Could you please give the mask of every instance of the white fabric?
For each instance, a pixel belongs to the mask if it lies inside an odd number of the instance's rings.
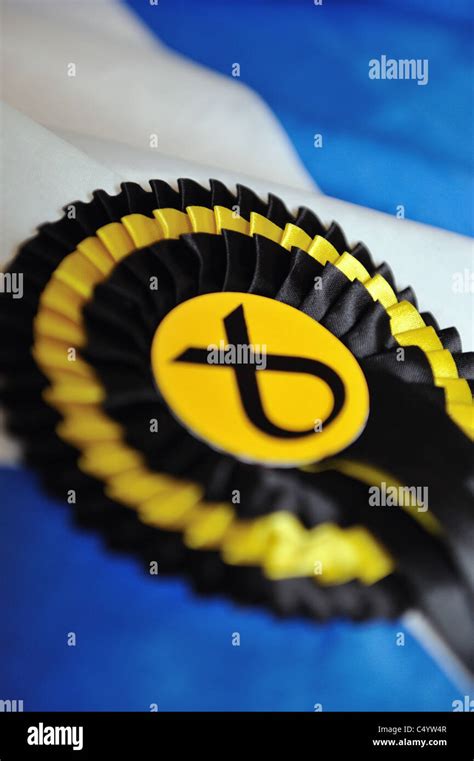
[[[156,135],[159,153],[187,159],[230,170],[237,168],[244,173],[308,189],[316,187],[300,162],[286,134],[266,104],[237,78],[225,77],[175,54],[159,43],[133,13],[114,0],[2,0],[3,20],[3,99],[48,128],[73,130],[81,134],[115,141],[147,151],[152,162],[155,150],[150,147],[150,136]],[[76,76],[67,76],[70,63],[76,66]]]
[[[72,133],[62,132],[62,139],[5,105],[3,137],[8,149],[4,151],[4,176],[6,192],[1,196],[4,212],[2,256],[9,258],[16,246],[33,233],[36,224],[59,217],[62,206],[74,200],[90,198],[92,190],[101,187],[110,192],[118,192],[120,181],[133,180],[147,186],[148,179],[159,176],[173,184],[179,176],[190,176],[207,185],[209,177],[217,176],[233,188],[238,181],[248,184],[264,197],[270,191],[282,197],[290,209],[305,205],[314,210],[324,222],[336,220],[341,224],[351,242],[362,241],[368,245],[378,263],[385,259],[392,267],[400,288],[410,283],[417,293],[420,310],[433,312],[442,327],[455,325],[461,333],[465,349],[472,349],[474,343],[472,325],[472,298],[470,293],[457,293],[453,288],[453,272],[473,267],[472,241],[466,237],[357,206],[316,193],[292,189],[267,180],[257,180],[237,171],[221,171],[154,152],[152,157],[145,151]]]
[[[217,176],[232,185],[240,179],[265,194],[270,190],[281,193],[290,206],[306,203],[327,220],[334,218],[342,224],[351,240],[362,239],[378,259],[390,262],[399,283],[414,285],[422,308],[433,312],[442,326],[457,325],[467,349],[474,345],[471,293],[457,293],[453,288],[453,273],[473,268],[473,244],[464,237],[313,194],[314,186],[294,153],[286,135],[262,100],[236,79],[223,77],[166,50],[125,7],[113,0],[3,0],[4,47],[4,99],[34,120],[67,140],[69,146],[25,122],[7,126],[4,132],[6,165],[5,203],[16,216],[21,198],[22,215],[15,225],[12,217],[6,223],[4,257],[42,221],[54,218],[65,203],[88,196],[94,187],[117,188],[119,178],[145,182],[154,175],[173,181],[179,176],[192,176],[202,180]],[[150,134],[158,134],[158,151],[149,147]],[[76,63],[76,77],[67,77],[67,63]],[[73,151],[71,145],[86,153],[91,161]]]

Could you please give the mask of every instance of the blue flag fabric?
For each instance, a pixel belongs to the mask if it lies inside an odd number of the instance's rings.
[[[52,502],[42,494],[33,475],[21,469],[3,468],[0,473],[2,551],[0,555],[4,617],[0,631],[0,648],[3,654],[0,681],[2,697],[24,700],[24,710],[148,710],[155,703],[159,710],[268,710],[272,711],[425,710],[449,711],[459,692],[400,622],[375,622],[360,625],[339,621],[320,626],[300,620],[280,620],[265,612],[244,608],[219,598],[199,598],[179,579],[150,577],[129,557],[109,552],[96,535],[73,526],[69,506]]]
[[[474,81],[473,32],[473,5],[466,0],[441,5],[415,0],[389,0],[360,3],[323,0],[320,6],[309,0],[241,0],[238,4],[217,0],[159,2],[155,7],[146,0],[125,0],[162,42],[193,60],[231,77],[239,71],[239,80],[258,92],[282,123],[299,156],[323,192],[348,201],[454,231],[472,236],[474,228],[473,197],[472,85]],[[369,62],[384,55],[386,59],[428,61],[426,86],[413,79],[369,79]]]

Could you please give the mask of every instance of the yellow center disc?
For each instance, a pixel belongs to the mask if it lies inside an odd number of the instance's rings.
[[[368,417],[369,398],[366,380],[358,363],[350,351],[323,326],[297,309],[272,299],[252,294],[224,292],[201,295],[180,304],[165,317],[155,335],[152,347],[152,365],[158,387],[172,412],[190,432],[213,447],[245,461],[283,467],[291,467],[314,462],[344,449],[361,433]]]

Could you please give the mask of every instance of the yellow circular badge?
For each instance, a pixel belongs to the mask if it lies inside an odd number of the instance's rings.
[[[180,304],[165,317],[156,332],[152,347],[152,365],[157,384],[170,409],[188,430],[211,446],[245,461],[283,467],[291,467],[314,462],[344,449],[361,433],[368,417],[369,397],[366,381],[358,362],[349,350],[325,328],[307,315],[288,305],[262,296],[232,292],[203,294]]]

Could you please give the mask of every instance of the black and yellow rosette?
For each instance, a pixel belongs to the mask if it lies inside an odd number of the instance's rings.
[[[72,505],[78,522],[101,530],[110,544],[136,553],[147,562],[157,561],[160,572],[185,572],[199,591],[222,591],[244,601],[269,605],[281,615],[306,615],[319,620],[342,615],[356,620],[395,616],[410,608],[420,608],[467,666],[474,667],[474,518],[470,482],[473,424],[473,355],[463,353],[456,329],[440,330],[432,315],[419,312],[411,288],[398,292],[388,266],[375,266],[364,244],[350,247],[336,222],[325,228],[312,212],[302,207],[294,217],[274,195],[265,203],[247,188],[238,185],[236,197],[221,183],[212,179],[209,191],[191,180],[180,180],[178,192],[162,181],[150,181],[151,193],[129,182],[116,197],[97,190],[91,202],[69,204],[61,221],[45,225],[21,248],[8,271],[23,274],[23,299],[1,298],[3,398],[11,431],[23,439],[26,461],[38,470],[47,487]],[[403,494],[402,486],[424,487],[430,505],[399,498],[398,508],[372,505],[368,496],[372,488]]]

